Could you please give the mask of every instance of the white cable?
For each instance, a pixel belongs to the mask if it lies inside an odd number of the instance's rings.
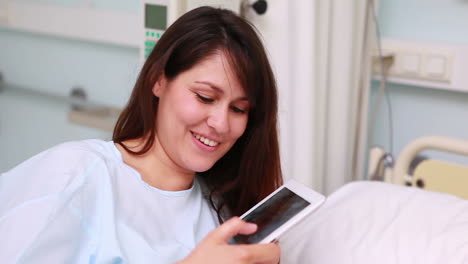
[[[369,0],[369,4],[371,7],[375,24],[377,39],[377,46],[378,54],[380,61],[380,66],[381,76],[379,88],[373,110],[370,114],[371,114],[370,121],[370,137],[369,144],[373,144],[373,132],[375,128],[375,124],[378,111],[381,99],[384,94],[386,100],[388,109],[389,129],[389,153],[392,154],[393,152],[393,136],[393,121],[392,106],[388,90],[386,85],[387,81],[388,68],[385,67],[384,58],[382,53],[381,36],[375,7],[374,0]]]

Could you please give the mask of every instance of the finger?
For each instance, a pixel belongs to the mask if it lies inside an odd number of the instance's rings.
[[[281,253],[281,249],[277,244],[273,243],[267,244],[259,244],[241,245],[245,251],[248,252],[244,255],[248,256],[248,261],[259,263],[273,263],[275,264],[279,262]]]
[[[245,222],[238,217],[233,217],[224,223],[214,230],[209,234],[210,239],[212,239],[216,242],[226,243],[229,239],[238,234],[250,234],[254,233],[257,229],[257,225],[252,223]]]

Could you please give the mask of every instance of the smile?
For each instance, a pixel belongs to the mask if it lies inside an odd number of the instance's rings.
[[[214,141],[204,137],[194,133],[192,134],[202,143],[208,146],[214,147],[215,146],[219,145],[219,142]]]

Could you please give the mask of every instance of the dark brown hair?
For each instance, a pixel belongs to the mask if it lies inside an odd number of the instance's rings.
[[[254,26],[230,11],[208,7],[201,7],[184,14],[167,29],[146,61],[138,78],[128,104],[121,114],[114,129],[113,140],[134,155],[144,154],[151,148],[155,140],[156,122],[156,114],[158,107],[158,99],[152,94],[152,88],[157,80],[163,75],[170,81],[202,60],[215,53],[222,51],[227,57],[248,97],[251,106],[249,110],[248,122],[245,132],[228,152],[207,171],[198,173],[210,190],[209,200],[221,219],[221,212],[227,209],[231,215],[240,215],[262,199],[282,184],[277,127],[277,91],[275,79],[263,45],[256,32]],[[142,149],[136,152],[128,149],[122,141],[144,137],[146,141]]]

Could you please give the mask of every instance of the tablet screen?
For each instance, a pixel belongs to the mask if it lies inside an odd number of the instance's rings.
[[[264,238],[273,232],[273,231],[286,222],[310,204],[310,203],[293,192],[286,188],[283,188],[265,202],[251,212],[242,219],[248,222],[252,222],[257,224],[258,228],[256,233],[249,235],[237,235],[232,239],[232,243],[237,244],[252,244],[260,242]]]

